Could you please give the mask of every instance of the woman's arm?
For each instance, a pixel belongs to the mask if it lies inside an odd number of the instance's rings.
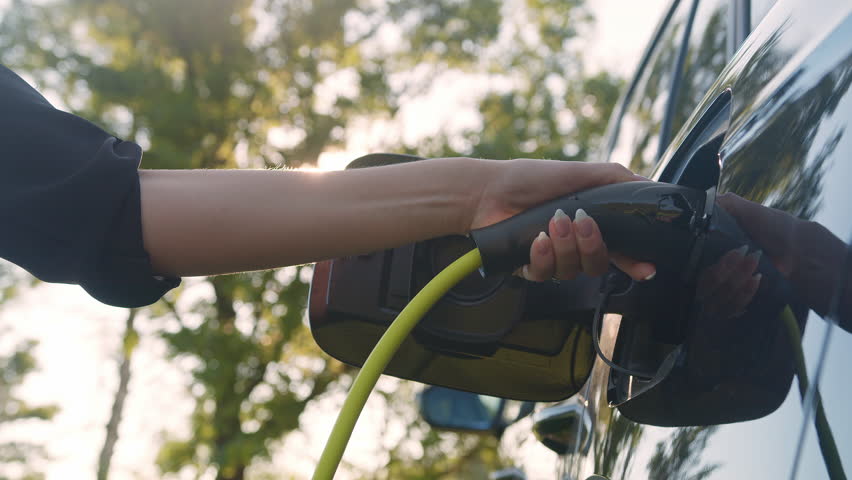
[[[468,214],[480,188],[476,176],[485,174],[488,169],[480,161],[465,159],[435,159],[408,164],[328,172],[312,172],[277,170],[226,170],[140,171],[143,237],[155,271],[164,275],[187,276],[219,274],[272,268],[379,250],[438,236],[466,232]]]
[[[210,275],[272,268],[380,250],[439,236],[463,233],[501,220],[557,196],[603,184],[637,179],[620,165],[533,160],[500,161],[456,158],[428,160],[397,165],[319,173],[295,171],[249,170],[140,171],[143,236],[155,273],[182,276]],[[576,265],[558,269],[562,277],[572,277],[586,265],[605,265],[609,258],[594,221],[589,220],[594,228],[568,228],[569,236],[556,238],[556,249],[548,236],[533,244],[530,274],[540,280],[551,277],[560,265]],[[645,278],[654,266],[627,262],[620,265],[636,278]],[[549,233],[555,235],[553,221]]]

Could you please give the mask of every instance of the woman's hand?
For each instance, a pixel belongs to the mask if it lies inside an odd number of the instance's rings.
[[[718,204],[731,214],[756,246],[760,247],[780,273],[791,282],[798,296],[820,315],[825,316],[830,312],[832,301],[843,276],[849,273],[843,271],[847,245],[824,226],[815,222],[797,218],[789,213],[746,200],[732,193],[727,193],[717,198]],[[848,290],[841,295],[840,325],[847,330],[852,332],[852,322],[850,318],[852,293]]]
[[[746,311],[757,293],[762,277],[762,273],[756,273],[762,251],[758,250],[748,253],[748,246],[744,246],[727,252],[714,264],[700,272],[697,281],[696,296],[703,304],[704,313],[710,318],[717,318],[726,319],[738,316]]]
[[[480,190],[475,197],[469,223],[469,231],[491,225],[551,199],[597,186],[628,181],[648,180],[617,164],[589,163],[521,159],[505,161],[481,161],[490,164],[483,169],[488,172]],[[532,244],[530,254],[531,262],[519,272],[527,279],[533,281],[544,281],[552,278],[571,279],[581,272],[594,277],[606,273],[610,261],[637,281],[652,279],[656,271],[653,264],[636,261],[608,251],[596,222],[581,210],[576,213],[573,223],[565,212],[558,210],[550,221],[547,232],[543,232]]]

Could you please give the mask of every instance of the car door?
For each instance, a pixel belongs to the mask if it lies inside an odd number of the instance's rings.
[[[714,22],[712,13],[727,9],[728,15],[740,11],[737,3],[711,2],[692,4],[697,13],[684,59],[681,84],[675,77],[665,115],[653,100],[628,98],[620,128],[611,129],[611,158],[658,179],[706,188],[717,184],[721,193],[730,193],[742,198],[725,204],[737,213],[737,220],[790,283],[788,303],[796,309],[802,338],[789,346],[792,358],[799,351],[794,381],[773,412],[748,421],[675,427],[639,425],[608,405],[609,368],[598,360],[588,386],[589,407],[595,419],[590,454],[571,457],[571,478],[584,479],[593,474],[614,478],[843,478],[852,466],[852,419],[844,403],[850,392],[848,366],[852,364],[852,329],[849,281],[849,242],[852,235],[852,194],[847,186],[852,179],[852,140],[848,132],[852,119],[852,43],[852,6],[848,2],[781,0],[772,7],[718,79],[707,84],[711,72],[701,71],[705,65],[718,65],[713,59],[722,43],[711,29],[738,22]],[[709,124],[703,120],[720,101],[727,107],[722,137],[710,151],[691,152],[681,147]],[[605,354],[612,355],[615,339],[628,319],[609,316],[600,340]],[[727,288],[727,296],[711,305],[707,298],[692,298],[696,314],[712,310],[720,316],[719,305],[729,305],[744,289]],[[656,159],[647,132],[656,130],[657,142],[664,142],[667,128],[677,133],[666,152]],[[629,117],[630,103],[656,107],[635,112],[655,112],[650,128]],[[728,410],[740,410],[745,391],[732,391]],[[732,375],[746,364],[726,365]],[[733,277],[726,277],[717,289],[731,286]],[[727,35],[737,35],[737,29],[729,29]],[[730,311],[719,322],[730,320]]]

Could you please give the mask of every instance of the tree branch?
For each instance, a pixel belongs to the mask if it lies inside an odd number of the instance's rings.
[[[111,461],[118,438],[118,430],[121,420],[125,400],[128,393],[128,386],[131,374],[130,365],[132,354],[135,347],[133,343],[137,334],[134,329],[134,322],[137,310],[132,308],[127,315],[125,332],[123,336],[121,348],[121,360],[119,368],[119,385],[115,396],[110,418],[106,427],[106,435],[103,447],[99,456],[97,476],[97,480],[107,480]]]

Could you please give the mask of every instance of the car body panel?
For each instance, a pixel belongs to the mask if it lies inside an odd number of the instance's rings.
[[[721,173],[718,183],[720,193],[730,192],[761,205],[771,207],[823,226],[830,236],[848,246],[852,235],[852,113],[852,1],[778,0],[754,2],[750,19],[736,18],[729,23],[754,22],[755,28],[704,94],[676,134],[658,163],[635,163],[633,154],[619,147],[619,135],[626,131],[622,122],[633,96],[641,94],[641,71],[656,56],[650,46],[616,112],[604,143],[604,157],[664,180],[678,169],[678,149],[714,100],[727,90],[731,95],[731,123],[720,150]],[[826,460],[814,426],[814,405],[803,402],[795,379],[778,410],[762,418],[734,424],[671,428],[636,424],[607,404],[608,367],[598,359],[582,394],[593,422],[593,440],[587,453],[574,452],[560,458],[556,476],[540,464],[549,456],[545,453],[530,454],[530,419],[508,428],[502,445],[527,472],[528,478],[566,478],[584,480],[594,473],[611,479],[670,478],[790,478],[793,468],[801,479],[828,478]],[[802,309],[808,318],[801,345],[813,393],[816,382],[842,467],[852,472],[852,413],[846,404],[852,393],[848,370],[852,363],[852,329],[848,323],[837,326],[831,316]],[[605,320],[600,343],[610,356],[621,319],[612,314]],[[829,296],[846,277],[827,278],[825,289]],[[846,249],[831,258],[842,266]],[[731,12],[742,12],[741,2],[735,1]],[[672,16],[670,10],[660,24],[663,29]],[[850,298],[847,292],[834,292],[842,300]],[[703,79],[694,90],[707,85]]]
[[[677,149],[712,101],[726,89],[733,91],[731,127],[721,149],[720,193],[729,192],[825,226],[835,236],[848,243],[852,229],[850,182],[852,178],[852,138],[847,134],[852,118],[852,5],[847,2],[808,2],[780,0],[749,37],[669,147],[655,173],[657,179],[670,169]],[[594,473],[612,478],[686,478],[704,471],[704,478],[788,478],[799,446],[799,436],[803,426],[806,433],[797,478],[827,478],[826,467],[816,439],[811,410],[803,408],[797,388],[792,388],[778,411],[758,420],[721,426],[666,428],[635,424],[607,405],[605,382],[607,367],[599,360],[591,376],[588,395],[596,411],[597,438],[589,455],[569,457],[571,478],[583,478]],[[852,336],[811,311],[803,341],[803,350],[811,379],[815,378],[827,337],[830,341],[820,387],[827,416],[845,468],[852,469],[852,416],[842,404],[852,393],[845,368],[852,364]],[[681,447],[679,456],[670,448],[673,444]],[[615,322],[610,322],[608,334],[612,336]]]

